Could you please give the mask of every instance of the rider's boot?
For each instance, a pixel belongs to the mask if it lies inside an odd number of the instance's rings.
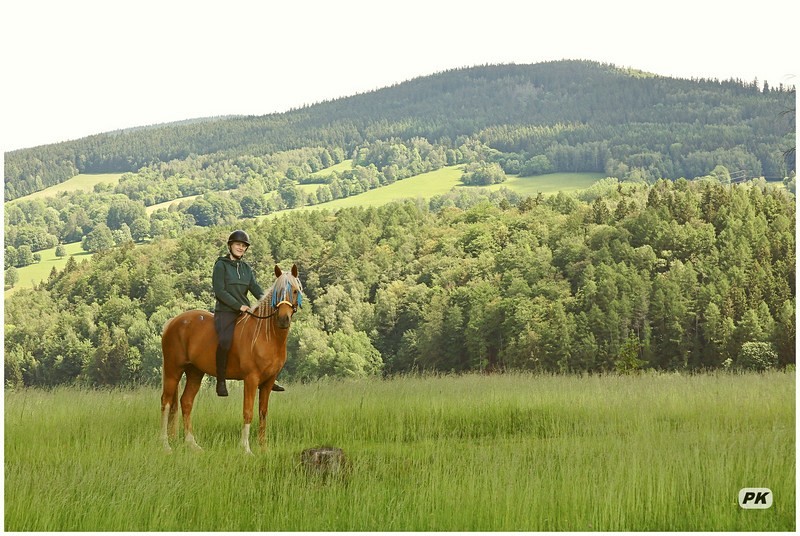
[[[222,348],[218,348],[216,355],[216,394],[221,397],[225,397],[228,396],[225,380],[225,373],[227,365],[227,353]]]

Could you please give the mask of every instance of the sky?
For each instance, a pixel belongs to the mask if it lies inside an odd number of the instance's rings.
[[[404,0],[391,2],[354,0],[229,0],[216,2],[172,0],[11,0],[0,3],[0,50],[3,76],[0,84],[2,151],[6,151],[64,141],[124,128],[221,115],[263,115],[386,87],[414,78],[452,69],[485,64],[525,64],[564,59],[592,60],[679,78],[729,78],[797,86],[800,72],[796,25],[800,2],[792,0],[761,0],[757,2],[704,1],[560,0]]]

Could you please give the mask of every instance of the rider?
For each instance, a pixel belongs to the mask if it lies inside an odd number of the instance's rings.
[[[235,323],[240,314],[249,310],[250,306],[247,296],[248,291],[259,299],[264,296],[264,292],[256,281],[251,266],[241,259],[251,244],[248,235],[244,230],[234,230],[227,240],[228,254],[218,258],[213,268],[212,283],[216,301],[214,312],[215,318],[215,326],[218,337],[216,356],[217,379],[216,390],[218,396],[228,396],[225,381],[225,372],[227,365],[228,353],[232,344]],[[285,391],[283,387],[276,383],[272,387],[272,391]]]

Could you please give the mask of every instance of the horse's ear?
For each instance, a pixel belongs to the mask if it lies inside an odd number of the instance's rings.
[[[275,275],[276,277],[280,277],[282,273],[282,272],[279,266],[276,263],[275,267],[275,271],[274,269]]]
[[[298,269],[296,264],[293,264],[291,271],[291,273],[296,279],[298,276]]]

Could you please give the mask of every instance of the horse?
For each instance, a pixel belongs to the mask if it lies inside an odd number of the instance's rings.
[[[259,301],[237,320],[225,374],[226,378],[244,381],[242,444],[246,454],[252,454],[249,440],[256,390],[259,394],[259,443],[264,447],[268,403],[272,387],[286,360],[286,345],[293,315],[302,304],[302,286],[298,278],[298,266],[292,265],[291,274],[283,273],[276,264],[274,284]],[[202,450],[194,438],[191,421],[191,412],[204,375],[216,375],[216,358],[217,338],[213,313],[203,310],[190,310],[177,315],[165,324],[162,334],[163,374],[163,387],[161,399],[161,440],[166,451],[171,452],[169,438],[177,438],[177,418],[179,381],[186,374],[186,383],[180,401],[184,426],[184,441],[191,449]]]

